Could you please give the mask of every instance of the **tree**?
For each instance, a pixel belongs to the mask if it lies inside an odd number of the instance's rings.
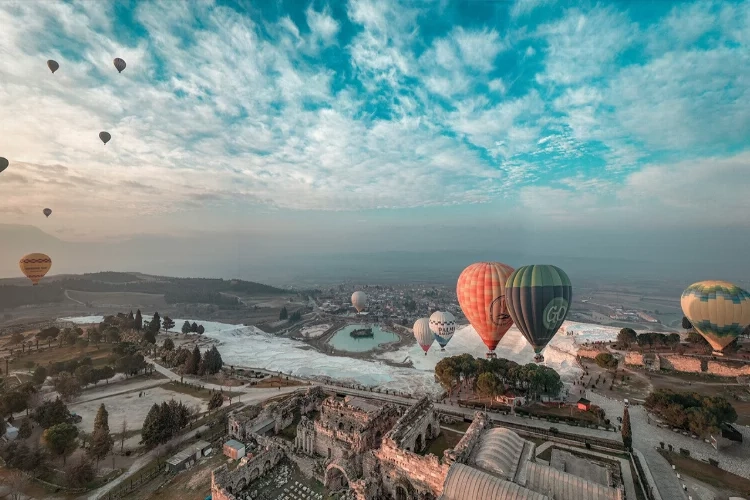
[[[170,329],[175,327],[175,323],[170,317],[166,316],[165,316],[162,323],[162,326],[167,333],[168,333]]]
[[[75,463],[72,464],[65,469],[65,476],[69,486],[76,488],[84,486],[90,482],[95,478],[95,471],[91,464],[85,457],[81,457],[81,459]]]
[[[183,334],[187,334],[191,332],[191,327],[190,322],[186,320],[183,324],[182,328],[181,330]]]
[[[595,360],[596,364],[601,367],[607,369],[616,369],[618,365],[618,360],[612,354],[608,353],[600,353],[596,355]]]
[[[112,450],[113,441],[110,435],[108,421],[108,413],[104,405],[105,404],[101,404],[97,413],[94,423],[94,429],[91,436],[91,444],[89,448],[89,455],[95,459],[98,467],[98,461],[105,457]]]
[[[69,401],[73,398],[81,393],[81,384],[79,380],[68,372],[61,372],[57,378],[54,385],[55,389],[65,401]]]
[[[167,338],[168,339],[165,339],[163,344],[163,348],[168,351],[172,351],[174,348],[174,343],[171,339]]]
[[[477,377],[475,387],[478,394],[485,396],[490,400],[496,393],[499,381],[493,372],[484,372]]]
[[[216,346],[212,346],[212,348],[204,352],[199,368],[209,374],[214,374],[220,371],[223,365],[223,362],[220,354]],[[198,373],[201,375],[204,373]]]
[[[289,317],[289,321],[291,322],[295,322],[300,320],[301,318],[301,314],[299,310],[295,310]]]
[[[70,413],[63,401],[59,397],[53,401],[47,401],[35,409],[32,414],[32,418],[43,428],[46,429],[55,425],[68,422],[70,418]]]
[[[629,328],[622,328],[618,334],[617,339],[617,344],[628,348],[631,345],[636,342],[637,338],[637,334],[633,329]]]
[[[11,343],[14,344],[19,344],[24,341],[24,337],[23,334],[17,332],[11,335]]]
[[[286,320],[288,317],[288,312],[285,306],[281,309],[279,316],[279,320]]]
[[[191,326],[191,332],[193,333],[197,333],[198,330],[198,326],[196,322],[193,322]]]
[[[211,396],[208,403],[208,410],[211,411],[215,409],[220,408],[223,404],[224,400],[223,395],[219,392],[214,392]]]
[[[136,314],[134,320],[134,328],[138,331],[142,330],[143,326],[143,322],[142,315],[140,309],[137,309]]]
[[[2,408],[3,414],[8,414],[12,417],[12,413],[19,413],[27,409],[27,406],[29,398],[29,394],[15,389],[14,391],[5,393],[0,396],[0,408]]]
[[[46,379],[48,374],[46,367],[40,365],[35,368],[32,378],[33,383],[38,385],[42,385]]]
[[[152,344],[156,344],[156,339],[154,331],[152,329],[148,329],[144,334],[144,339],[147,343]]]
[[[198,373],[200,366],[201,360],[201,356],[200,351],[197,345],[196,345],[193,350],[191,355],[188,359],[185,366],[185,373],[193,375]]]
[[[101,342],[102,338],[102,335],[98,328],[94,327],[93,327],[89,329],[89,340],[95,344],[97,345]]]
[[[31,423],[29,418],[24,418],[19,427],[18,436],[23,439],[30,437],[32,433],[32,428]]]
[[[107,341],[114,344],[120,342],[120,332],[118,328],[116,327],[110,327],[106,329],[105,334]]]
[[[149,331],[153,332],[154,334],[158,334],[160,330],[162,325],[160,316],[158,312],[155,312],[153,317],[151,321],[149,323]]]
[[[78,428],[74,425],[69,423],[62,423],[53,426],[44,431],[42,438],[46,446],[52,454],[63,458],[63,464],[65,464],[66,459],[77,447]]]
[[[203,335],[205,331],[205,329],[203,325],[201,324],[202,325],[198,325],[197,332],[199,335]]]
[[[632,436],[631,425],[628,408],[625,407],[623,415],[622,428],[621,428],[623,443],[626,449],[630,451],[632,448]]]
[[[689,330],[693,328],[693,326],[689,319],[687,317],[683,316],[682,321],[682,328],[685,330]]]
[[[182,403],[171,400],[160,405],[154,404],[144,420],[143,427],[141,433],[143,443],[149,448],[168,441],[178,433],[183,428],[188,424],[190,417],[190,411],[187,406]]]

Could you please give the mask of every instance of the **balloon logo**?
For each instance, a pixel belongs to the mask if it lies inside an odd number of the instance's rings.
[[[26,277],[30,279],[33,285],[37,285],[40,280],[45,276],[51,267],[52,263],[50,257],[45,254],[39,253],[32,253],[26,255],[19,260],[19,267]]]
[[[47,218],[51,215],[52,211],[51,209],[47,208],[46,207],[43,211],[43,213]]]
[[[545,308],[542,317],[544,326],[549,329],[557,330],[562,324],[567,314],[569,305],[566,299],[561,297],[556,297],[550,301]]]
[[[456,328],[455,317],[449,312],[435,311],[429,319],[429,326],[435,337],[441,347],[441,351],[444,351],[446,346],[450,341],[454,334]]]
[[[52,60],[48,60],[47,63],[47,65],[50,70],[53,74],[59,69],[59,65],[56,61]]]
[[[510,316],[507,312],[507,307],[505,297],[504,295],[494,299],[490,306],[490,319],[493,325],[501,327],[506,327],[509,323],[512,324],[512,320]]]
[[[5,158],[4,157],[0,157],[0,172],[4,171],[9,165],[9,161]]]
[[[104,131],[103,131],[99,133],[99,137],[105,145],[111,140],[111,136],[108,132]]]
[[[120,58],[115,58],[113,62],[115,67],[118,71],[118,73],[120,73],[126,68],[126,64],[124,60]]]

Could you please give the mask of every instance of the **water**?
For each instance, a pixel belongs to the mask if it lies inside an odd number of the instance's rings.
[[[383,344],[398,341],[399,337],[395,334],[381,329],[378,326],[372,325],[373,337],[359,338],[355,338],[351,337],[350,332],[359,329],[366,328],[369,326],[356,324],[347,326],[337,331],[333,337],[327,342],[337,350],[352,352],[364,352],[372,350]]]

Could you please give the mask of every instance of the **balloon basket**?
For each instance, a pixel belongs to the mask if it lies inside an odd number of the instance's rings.
[[[443,347],[441,347],[441,352],[445,352],[445,348]]]
[[[487,359],[493,359],[497,358],[497,354],[495,352],[491,351],[487,353],[486,356]]]
[[[537,363],[540,363],[544,361],[544,357],[540,354],[536,354],[534,357],[534,361]]]

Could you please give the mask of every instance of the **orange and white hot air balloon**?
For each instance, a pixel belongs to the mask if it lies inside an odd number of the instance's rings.
[[[505,286],[508,278],[514,269],[505,264],[497,262],[479,262],[468,266],[458,278],[457,287],[458,302],[464,314],[476,331],[489,350],[487,358],[496,357],[494,350],[504,335],[510,328],[513,323],[507,308],[505,293]]]
[[[40,280],[45,276],[51,267],[52,263],[50,257],[45,254],[39,253],[32,253],[26,255],[20,259],[19,264],[21,271],[31,280],[33,285],[37,285]]]

